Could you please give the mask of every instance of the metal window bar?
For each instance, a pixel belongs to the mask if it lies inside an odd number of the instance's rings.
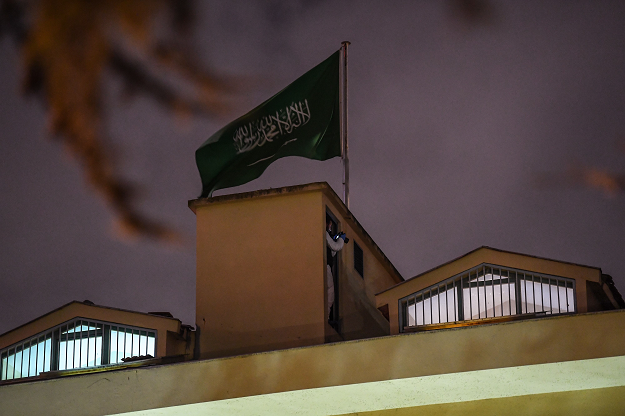
[[[445,283],[445,309],[446,321],[449,322],[449,298],[448,283]]]
[[[484,276],[482,276],[481,279],[482,295],[482,299],[484,306],[485,317],[483,318],[487,318],[487,297],[486,284]],[[478,288],[478,292],[480,289],[480,285],[479,270],[477,274],[478,276],[477,280]],[[480,304],[480,311],[482,309]]]
[[[508,271],[507,273],[508,277],[508,282],[507,286],[508,292],[508,309],[509,315],[507,316],[512,316],[512,287],[511,282],[513,281],[512,277],[512,273]],[[516,298],[516,291],[515,293],[515,300]]]
[[[75,321],[73,322],[72,343],[72,368],[77,368],[76,361],[76,353],[77,349],[76,336],[77,326],[76,328],[77,322]]]
[[[469,272],[467,279],[468,288],[469,298],[469,319],[472,319],[473,315],[472,306],[473,308],[472,295],[471,285],[470,278],[470,274]]]
[[[551,279],[547,278],[547,284],[549,287],[549,312],[550,314],[553,313],[553,306],[551,294]]]
[[[511,315],[533,313],[539,312],[538,307],[539,302],[541,311],[551,314],[566,313],[576,310],[575,283],[573,279],[529,273],[515,269],[483,264],[411,294],[399,300],[401,330],[409,326],[417,326],[434,324],[434,294],[436,294],[438,323],[450,322],[450,318],[459,321],[497,317],[497,313],[495,288],[498,283],[500,292],[499,296],[501,316],[505,316],[504,307],[504,288],[506,288],[508,305],[507,312]],[[477,309],[477,315],[473,310],[473,279],[475,282]],[[445,313],[441,314],[441,290],[445,291]],[[547,312],[544,297],[546,291],[549,291],[549,311]],[[540,302],[536,299],[536,283],[540,284]],[[488,301],[492,297],[492,315],[488,313]],[[568,291],[570,287],[573,293],[570,307]],[[414,321],[410,321],[410,310],[414,310]],[[560,287],[564,287],[565,295],[560,295]],[[558,302],[558,309],[554,312],[554,302]],[[454,293],[453,300],[449,293],[450,287]],[[482,304],[482,298],[484,309],[484,317],[481,316]],[[566,300],[566,308],[562,308],[561,302]],[[489,285],[491,289],[491,296],[487,296]],[[515,305],[513,309],[512,300],[513,295],[515,299]],[[528,294],[532,294],[532,302],[528,299]],[[528,283],[532,285],[531,291],[527,287]],[[465,316],[465,307],[470,316]],[[131,353],[134,348],[131,338]],[[423,313],[419,319],[419,309]],[[490,274],[490,281],[485,277]],[[453,314],[448,310],[453,307]],[[430,321],[425,320],[428,314]],[[530,312],[529,304],[533,305]],[[483,287],[483,294],[479,293]],[[553,293],[554,288],[558,293]]]
[[[30,340],[24,343],[23,352],[23,359],[22,374],[26,376],[27,377],[29,373],[30,369],[29,367],[30,365]]]
[[[543,312],[545,311],[545,302],[543,299],[543,281],[542,277],[538,276],[538,284],[540,287],[540,311]]]
[[[77,323],[79,326],[80,330],[78,335],[79,337],[79,350],[78,359],[79,357],[78,364],[78,368],[82,368],[82,355],[83,351],[82,344],[82,325],[83,325],[81,320],[78,320]]]
[[[27,377],[28,376],[30,372],[30,367],[31,349],[32,344],[30,340],[28,342],[27,340],[28,346],[28,359],[23,361],[27,362],[26,363],[26,369],[25,373]],[[26,345],[26,344],[27,343],[23,344]]]
[[[440,310],[441,306],[440,291],[440,287],[438,287],[437,290],[437,301],[438,319],[438,323],[442,322],[441,321]]]
[[[454,302],[455,300],[454,306],[455,320],[457,321],[461,320],[461,316],[463,316],[463,310],[464,306],[461,301],[462,297],[462,279],[458,279],[457,281],[454,281]]]
[[[493,317],[497,317],[496,313],[495,288],[492,273],[490,273],[490,280],[489,285],[491,289],[492,305],[492,311]],[[486,267],[485,269],[485,280],[486,278]]]
[[[15,348],[12,350],[13,352],[12,356],[13,360],[13,366],[12,364],[13,372],[11,379],[14,379],[15,377],[16,362],[17,356],[17,348]],[[9,353],[11,357],[11,351],[11,350],[9,350]]]
[[[29,372],[29,376],[31,376],[31,373],[36,373],[37,365],[37,353],[36,355],[37,347],[37,338],[35,338],[30,340],[30,349]],[[35,355],[33,360],[33,354]]]
[[[481,310],[480,300],[479,281],[479,277],[477,272],[476,270],[475,278],[476,282],[477,302],[477,307],[478,319],[482,318],[481,317],[480,308]],[[470,285],[471,283],[471,275],[469,276],[470,280]]]
[[[489,285],[486,278],[485,268],[486,267],[482,266],[482,275],[484,286],[484,295],[485,317],[488,318],[488,309],[489,311],[488,302],[489,297],[488,294],[488,287]]]
[[[503,274],[500,270],[493,268],[493,278],[498,277],[500,290],[500,306],[501,316],[505,316],[504,303],[504,293],[503,295],[504,289],[504,278]],[[506,285],[507,290],[509,287],[509,285]]]
[[[522,282],[523,288],[523,294],[524,296],[523,301],[524,305],[521,306],[525,308],[522,308],[522,313],[528,313],[527,300],[527,278],[525,273],[522,273],[522,277],[520,279],[521,284]]]
[[[42,337],[38,337],[37,340],[37,349],[36,353],[37,359],[37,365],[36,367],[35,374],[37,374],[42,371],[43,367],[43,354],[40,362],[39,347],[39,346],[42,342]],[[45,338],[43,338],[44,345],[45,346]],[[45,347],[44,349],[45,352]],[[41,370],[40,368],[41,365]]]
[[[0,354],[0,380],[6,380],[6,377],[8,365],[8,354],[4,353]],[[5,362],[6,359],[6,364]]]
[[[452,288],[451,293],[453,293],[453,301],[452,305],[457,305],[456,286],[455,281],[452,281]],[[454,321],[457,321],[457,316],[456,309],[454,306],[454,316],[453,314]],[[448,311],[449,309],[449,304],[448,306]]]
[[[535,275],[532,275],[532,287],[533,305],[533,310],[532,312],[536,313],[536,300],[535,279]]]
[[[46,367],[46,358],[48,357],[48,361],[49,363],[49,359],[48,355],[46,353],[46,346],[48,343],[48,338],[47,334],[45,334],[42,336],[44,340],[43,356],[42,371],[42,372],[45,371]]]

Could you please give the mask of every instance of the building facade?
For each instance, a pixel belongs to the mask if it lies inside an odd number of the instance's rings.
[[[482,247],[406,281],[327,184],[312,184],[188,201],[197,221],[196,321],[193,328],[163,313],[147,314],[73,302],[0,336],[1,371],[0,414],[85,414],[290,414],[330,415],[349,414],[525,414],[532,413],[619,414],[625,405],[625,303],[608,276],[597,268]],[[326,227],[345,233],[350,241],[333,256],[326,243]],[[330,306],[330,285],[334,294]]]

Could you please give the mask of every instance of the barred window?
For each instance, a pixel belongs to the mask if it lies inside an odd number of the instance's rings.
[[[124,358],[136,356],[156,356],[156,331],[144,328],[121,326],[113,323],[77,318],[40,333],[28,339],[5,348],[0,351],[0,381],[37,376],[42,372],[75,369],[121,363]]]
[[[575,288],[575,280],[567,278],[546,275],[492,265],[484,264],[400,299],[400,328],[442,323],[482,319],[532,313],[558,314],[576,311]]]

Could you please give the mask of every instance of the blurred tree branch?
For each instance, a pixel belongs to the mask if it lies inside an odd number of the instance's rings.
[[[232,83],[206,69],[193,58],[196,54],[189,48],[194,6],[192,0],[0,0],[0,36],[7,35],[12,37],[21,50],[24,67],[23,92],[40,98],[47,107],[50,131],[81,164],[88,182],[110,205],[122,230],[131,235],[144,236],[162,240],[174,240],[178,235],[159,221],[149,218],[136,207],[138,187],[121,176],[105,133],[106,119],[104,97],[105,80],[113,74],[122,80],[127,95],[144,94],[175,114],[213,116],[224,111],[228,94],[234,91]],[[488,0],[449,0],[454,16],[472,25],[488,22],[493,14]],[[185,93],[165,80],[173,78],[186,81],[192,93]]]
[[[567,171],[559,173],[545,172],[540,173],[535,176],[535,183],[540,188],[560,188],[580,185],[600,190],[608,197],[614,197],[625,192],[625,174],[611,171],[594,167],[589,167],[579,163],[573,163]],[[617,142],[616,146],[619,151],[625,154],[625,140]]]
[[[127,94],[139,93],[151,97],[159,104],[177,114],[213,116],[226,110],[227,95],[235,89],[230,82],[213,74],[193,59],[189,38],[194,7],[191,0],[3,0],[0,6],[0,36],[11,36],[21,50],[24,68],[23,93],[37,96],[47,107],[50,131],[80,163],[90,184],[110,205],[122,230],[131,235],[144,236],[162,240],[175,240],[179,237],[174,231],[160,222],[149,218],[136,207],[137,188],[120,175],[105,133],[104,92],[106,78],[115,75],[123,81]],[[170,77],[184,81],[192,93],[182,91],[166,81]]]

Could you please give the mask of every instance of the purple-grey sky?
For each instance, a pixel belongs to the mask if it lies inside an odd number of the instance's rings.
[[[300,1],[228,1],[200,2],[194,39],[204,61],[222,72],[261,80],[251,89],[248,103],[230,116],[230,120],[252,108],[338,49],[342,40],[350,40],[350,124],[351,210],[406,279],[482,245],[600,267],[614,277],[618,288],[625,293],[625,194],[609,195],[597,189],[580,186],[537,187],[535,178],[544,172],[560,175],[576,165],[625,173],[625,151],[617,149],[625,140],[625,3],[621,1],[492,1],[491,20],[485,24],[465,25],[451,14],[448,2]],[[120,241],[112,231],[112,214],[85,182],[80,169],[55,142],[47,139],[46,113],[38,101],[20,96],[20,59],[15,45],[5,36],[0,47],[0,334],[70,301],[89,299],[97,304],[143,311],[167,310],[187,324],[195,323],[195,219],[186,202],[200,194],[200,182],[194,161],[194,150],[229,119],[180,121],[145,97],[121,105],[117,97],[121,85],[111,80],[108,133],[119,147],[124,174],[147,187],[141,209],[181,230],[188,241],[176,248],[148,240]],[[218,191],[216,195],[327,180],[341,196],[341,165],[339,159],[322,162],[287,157],[272,164],[262,177],[241,187]]]

